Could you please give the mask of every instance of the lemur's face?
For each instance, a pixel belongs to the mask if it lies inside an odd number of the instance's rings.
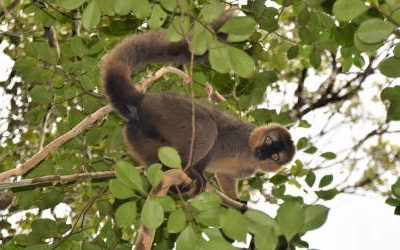
[[[260,162],[260,166],[261,170],[268,171],[273,171],[277,170],[280,166],[289,162],[292,160],[295,153],[295,147],[290,135],[288,131],[284,128],[278,125],[273,124],[261,127],[254,130],[250,137],[249,143],[254,152],[254,157]]]

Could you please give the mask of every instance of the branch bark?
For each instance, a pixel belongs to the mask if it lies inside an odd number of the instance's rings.
[[[112,178],[116,176],[115,171],[106,171],[102,172],[82,173],[81,173],[70,175],[58,176],[60,175],[53,175],[40,177],[29,179],[24,179],[20,181],[12,182],[0,182],[0,190],[18,187],[32,186],[42,184],[60,182],[71,182],[79,180],[91,179],[108,178]]]

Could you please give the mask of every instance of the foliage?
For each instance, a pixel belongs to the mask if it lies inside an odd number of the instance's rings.
[[[217,105],[239,118],[258,125],[273,122],[289,126],[297,130],[310,131],[318,122],[306,115],[323,108],[326,113],[340,113],[352,122],[363,120],[352,112],[362,105],[356,95],[364,88],[366,79],[379,71],[388,82],[375,83],[374,97],[388,105],[387,120],[373,123],[378,127],[352,145],[350,152],[356,152],[367,139],[387,133],[392,122],[400,119],[400,88],[392,78],[399,77],[400,49],[398,42],[400,18],[400,2],[396,0],[340,0],[334,1],[292,0],[251,0],[241,7],[242,15],[230,19],[220,30],[228,34],[229,43],[221,42],[209,27],[209,23],[229,7],[224,1],[212,0],[193,1],[189,0],[50,0],[26,1],[5,0],[0,3],[0,41],[7,45],[4,52],[16,61],[9,78],[2,83],[1,89],[10,100],[6,111],[2,112],[0,151],[2,158],[1,173],[25,161],[45,145],[71,129],[83,119],[107,103],[102,91],[100,72],[101,59],[116,43],[128,35],[158,28],[166,29],[170,40],[182,40],[182,34],[191,31],[193,35],[190,46],[193,53],[199,55],[209,50],[209,61],[195,66],[193,74],[195,96],[205,98],[204,86],[208,83],[227,100]],[[23,176],[24,179],[53,175],[66,175],[115,169],[117,178],[15,187],[0,193],[1,197],[12,195],[13,199],[0,199],[0,209],[7,208],[0,220],[0,225],[8,234],[0,235],[1,249],[131,249],[141,223],[156,230],[155,249],[171,249],[176,241],[176,249],[236,249],[232,241],[243,242],[250,233],[257,249],[290,249],[309,246],[301,237],[309,231],[319,228],[326,221],[329,209],[325,206],[305,204],[302,196],[308,195],[328,201],[340,193],[359,188],[376,191],[386,185],[381,173],[398,174],[398,155],[389,156],[399,148],[381,138],[366,151],[373,167],[363,170],[363,178],[347,186],[340,185],[334,173],[319,171],[327,166],[349,166],[349,176],[357,161],[350,162],[334,148],[323,149],[318,142],[324,131],[318,136],[302,136],[297,141],[297,159],[293,164],[275,174],[258,175],[240,183],[241,200],[250,200],[249,190],[255,190],[277,205],[276,217],[252,209],[243,214],[222,204],[222,200],[213,192],[205,192],[189,200],[174,196],[148,197],[150,190],[158,185],[164,173],[160,164],[153,164],[145,174],[138,170],[135,160],[127,155],[121,131],[124,122],[115,114],[110,114],[86,131],[53,152],[35,168]],[[177,77],[168,75],[154,84],[148,91],[153,92],[168,91],[184,95],[189,95],[190,87]],[[182,168],[179,154],[172,147],[159,150],[159,161],[171,168]],[[289,83],[296,85],[295,93],[282,101],[278,107],[264,103],[271,96],[285,93]],[[399,211],[399,179],[392,187],[387,202]],[[313,73],[327,76],[314,91],[305,84]],[[134,74],[133,80],[137,82],[149,72],[157,70],[161,65],[152,65]],[[24,219],[17,222],[18,230],[9,223],[8,218],[18,211],[25,211]],[[54,216],[64,203],[74,210],[66,216]],[[265,195],[264,182],[272,188],[271,194]],[[53,215],[52,219],[42,218],[45,209]],[[371,152],[379,151],[385,157],[377,159]],[[292,187],[297,190],[296,195],[288,190]]]
[[[391,186],[391,195],[388,199],[387,197],[386,203],[391,206],[393,206],[395,207],[395,211],[393,212],[397,215],[400,215],[400,178],[398,178],[396,182]]]

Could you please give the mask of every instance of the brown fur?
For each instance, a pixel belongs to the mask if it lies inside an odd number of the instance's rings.
[[[130,79],[131,72],[147,64],[155,62],[181,63],[188,62],[190,58],[188,47],[185,41],[175,42],[168,42],[164,31],[154,31],[127,38],[114,48],[104,61],[103,76],[106,92],[111,102],[118,112],[128,120],[125,129],[126,141],[134,156],[144,164],[148,165],[158,161],[157,153],[160,146],[170,146],[175,148],[180,152],[184,166],[188,163],[189,152],[192,133],[192,114],[191,99],[186,97],[163,93],[155,93],[143,94],[135,90]],[[279,166],[288,162],[293,158],[294,152],[293,143],[287,130],[275,124],[259,128],[228,115],[214,107],[195,102],[195,139],[193,157],[193,164],[188,173],[194,180],[195,189],[190,188],[193,195],[205,190],[205,180],[202,172],[206,169],[215,173],[222,191],[230,197],[236,199],[238,194],[236,188],[238,179],[246,178],[258,171],[267,171],[276,170]],[[262,160],[256,158],[255,151],[263,144],[265,136],[270,136],[277,140],[281,140],[287,146],[278,152],[282,156],[278,162],[274,162],[269,158]],[[219,28],[228,17],[223,16],[223,20],[216,21],[213,25],[214,30]],[[262,148],[260,156],[270,155],[269,151]],[[204,59],[207,55],[196,58]]]

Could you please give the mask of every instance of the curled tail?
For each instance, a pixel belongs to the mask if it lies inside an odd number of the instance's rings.
[[[106,93],[115,109],[124,117],[128,119],[137,119],[137,108],[144,94],[135,89],[130,77],[131,73],[141,67],[151,63],[173,63],[182,64],[190,62],[190,58],[191,54],[187,42],[184,40],[177,42],[172,42],[167,39],[165,31],[153,31],[126,38],[113,49],[107,56],[103,64],[103,68],[102,75]],[[233,13],[237,11],[235,8],[227,11],[220,17],[211,24],[212,28],[217,31]],[[199,58],[205,58],[203,55]]]

